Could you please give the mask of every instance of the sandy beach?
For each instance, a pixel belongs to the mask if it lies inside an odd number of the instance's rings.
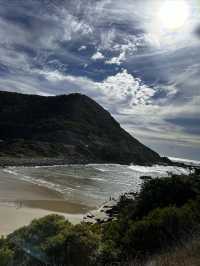
[[[71,214],[61,213],[40,209],[23,207],[21,208],[16,208],[16,206],[2,205],[0,203],[0,236],[4,235],[5,236],[17,229],[24,226],[29,224],[33,219],[40,218],[46,215],[51,214],[53,213],[62,215],[66,217],[69,221],[75,224],[80,222],[82,220],[83,216],[82,214]]]
[[[21,227],[30,223],[33,219],[38,218],[53,213],[64,215],[67,219],[73,223],[77,223],[81,221],[83,217],[83,214],[87,213],[91,209],[87,206],[72,203],[66,201],[63,197],[61,193],[52,190],[44,187],[33,184],[17,179],[12,175],[3,171],[5,170],[1,168],[0,171],[0,235],[6,235]]]

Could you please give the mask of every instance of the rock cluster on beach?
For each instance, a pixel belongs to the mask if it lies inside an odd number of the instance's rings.
[[[115,219],[117,214],[118,214],[118,204],[120,200],[120,197],[126,197],[126,199],[135,199],[135,197],[137,194],[137,193],[130,191],[131,192],[127,192],[117,198],[112,198],[104,203],[102,205],[99,209],[88,212],[83,218],[83,221],[87,223],[93,223],[91,224],[98,223],[103,223],[108,222]]]
[[[114,216],[110,214],[110,210],[111,210],[117,205],[118,201],[118,200],[115,199],[111,199],[103,204],[99,209],[88,212],[83,218],[83,221],[87,223],[100,223],[107,222],[114,219]]]

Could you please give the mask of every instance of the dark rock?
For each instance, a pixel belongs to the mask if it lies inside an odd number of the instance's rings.
[[[141,176],[140,179],[143,180],[148,181],[146,180],[151,180],[153,178],[150,176]]]

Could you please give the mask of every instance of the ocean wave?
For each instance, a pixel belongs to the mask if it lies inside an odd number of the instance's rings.
[[[6,168],[8,169],[3,169],[3,171],[12,175],[16,177],[18,177],[19,180],[26,181],[32,184],[48,188],[49,189],[54,190],[58,192],[63,193],[67,190],[69,190],[69,188],[67,187],[62,187],[61,185],[51,182],[44,180],[45,179],[34,178],[30,176],[26,175],[24,175],[13,170],[13,167],[12,169]]]
[[[87,165],[70,165],[43,167],[44,166],[32,167],[8,167],[2,170],[14,178],[56,191],[62,194],[65,199],[75,200],[83,202],[96,202],[98,204],[106,200],[110,197],[116,197],[128,191],[138,192],[139,191],[143,182],[140,177],[144,175],[148,175],[152,177],[162,177],[174,174],[180,175],[182,174],[186,175],[190,173],[190,169],[173,166],[166,166],[156,165],[149,167],[145,166],[133,165],[105,164],[91,164]],[[52,169],[52,167],[56,167],[56,169]],[[72,166],[75,171],[72,171]],[[39,168],[45,168],[43,170]]]
[[[187,165],[200,166],[200,161],[196,160],[192,160],[180,158],[174,157],[169,157],[169,158],[171,161],[183,163]]]
[[[18,176],[18,173],[12,170],[7,168],[8,169],[3,169],[3,172],[13,175]]]
[[[169,175],[174,174],[181,175],[181,174],[185,175],[189,175],[191,172],[192,171],[188,168],[184,168],[175,166],[163,166],[161,165],[145,166],[132,165],[128,167],[128,168],[134,171],[145,174],[158,174],[163,176],[164,175]]]

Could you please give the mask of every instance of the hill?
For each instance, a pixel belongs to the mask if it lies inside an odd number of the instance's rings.
[[[51,97],[28,95],[6,92],[0,92],[0,158],[10,157],[15,158],[63,158],[66,162],[73,163],[103,163],[101,162],[129,164],[130,163],[144,164],[160,163],[164,161],[158,154],[142,144],[123,129],[117,121],[102,107],[93,100],[84,95],[78,94],[74,94]]]

